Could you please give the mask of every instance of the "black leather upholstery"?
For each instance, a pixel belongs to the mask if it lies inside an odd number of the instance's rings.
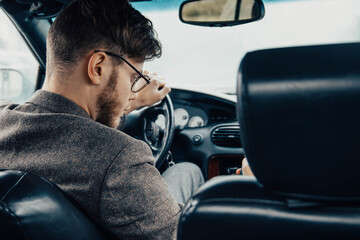
[[[360,173],[357,153],[360,145],[360,114],[357,109],[360,104],[360,44],[339,44],[337,45],[301,47],[257,51],[247,54],[242,62],[239,73],[238,95],[239,117],[243,143],[248,160],[256,178],[236,176],[215,178],[206,183],[190,200],[183,211],[179,222],[178,239],[292,239],[360,239]]]
[[[360,181],[358,152],[360,148],[360,84],[360,44],[340,44],[335,45],[289,48],[258,51],[247,54],[242,63],[238,95],[241,130],[245,149],[251,168],[259,181],[265,186],[275,191],[283,192],[287,194],[292,193],[308,198],[339,199],[360,200],[360,188],[354,187]]]
[[[0,170],[0,239],[5,240],[30,239],[35,240],[43,239],[50,240],[65,240],[78,239],[95,240],[106,239],[108,236],[89,219],[71,200],[67,198],[59,188],[42,178],[32,174],[18,171],[6,170]]]
[[[179,223],[178,240],[197,240],[201,239],[212,240],[257,239],[353,239],[359,239],[360,233],[360,210],[357,205],[327,204],[316,202],[306,202],[279,196],[265,190],[255,178],[249,177],[230,176],[215,178],[206,183],[190,200],[183,211]]]

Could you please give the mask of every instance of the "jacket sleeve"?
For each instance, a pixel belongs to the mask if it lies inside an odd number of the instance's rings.
[[[104,180],[100,197],[100,214],[101,222],[112,232],[122,239],[140,239],[144,240],[149,239],[155,240],[156,239],[176,239],[176,230],[179,216],[181,210],[178,203],[170,193],[164,180],[154,165],[154,160],[150,149],[144,142],[136,140],[128,144],[119,154],[109,168]]]

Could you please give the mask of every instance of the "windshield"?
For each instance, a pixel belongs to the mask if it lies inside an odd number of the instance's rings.
[[[216,28],[193,26],[180,22],[178,10],[182,1],[176,1],[154,0],[156,1],[136,2],[132,5],[152,21],[163,46],[163,54],[161,58],[146,63],[144,69],[156,72],[166,78],[169,86],[196,90],[234,94],[238,69],[242,58],[247,52],[260,49],[291,46],[352,42],[360,42],[360,0],[291,0],[285,1],[265,0],[265,17],[257,22],[231,27]]]

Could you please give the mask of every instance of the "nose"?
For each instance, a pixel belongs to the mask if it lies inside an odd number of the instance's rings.
[[[130,93],[129,100],[134,100],[136,97],[136,93],[133,93],[131,90]]]

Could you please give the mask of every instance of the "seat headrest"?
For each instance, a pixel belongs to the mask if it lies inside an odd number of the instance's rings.
[[[360,194],[360,83],[360,43],[355,43],[286,48],[265,50],[248,53],[244,58],[239,69],[238,84],[238,111],[244,148],[250,166],[259,182],[272,191],[294,196],[314,199],[343,200],[360,200]]]

